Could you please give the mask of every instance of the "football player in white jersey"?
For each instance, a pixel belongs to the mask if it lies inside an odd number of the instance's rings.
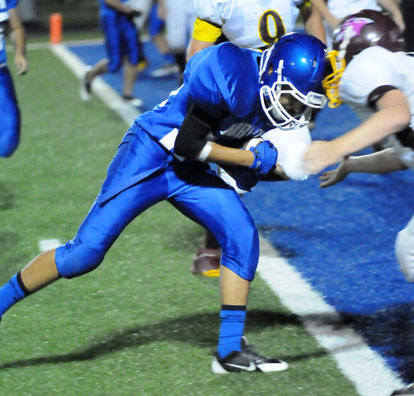
[[[338,169],[321,174],[321,187],[326,187],[341,181],[351,172],[370,173],[382,173],[406,169],[414,169],[414,53],[403,53],[404,43],[399,30],[393,20],[380,12],[371,10],[363,10],[346,17],[334,35],[333,50],[327,53],[332,65],[333,72],[324,79],[324,86],[332,108],[344,102],[351,106],[363,121],[360,125],[344,134],[328,142],[320,141],[313,142],[304,157],[304,167],[311,173],[317,173],[328,166],[342,161]],[[407,281],[414,282],[414,216],[405,228],[398,233],[395,245],[396,258]],[[390,147],[372,154],[347,157],[349,155],[384,139],[387,140]],[[405,389],[394,392],[393,395],[414,395],[414,386],[410,385]]]
[[[215,44],[223,36],[231,42],[241,47],[258,49],[268,47],[286,33],[294,32],[297,19],[301,15],[307,32],[325,42],[325,34],[320,14],[312,6],[311,1],[301,0],[264,0],[194,0],[194,7],[197,18],[195,22],[191,39],[187,49],[187,60],[199,51]],[[205,239],[202,246],[197,249],[194,259],[193,273],[211,277],[218,277],[220,265],[220,248],[210,233],[206,232]],[[279,131],[278,138],[278,146],[279,152],[283,152],[282,157],[289,158],[289,166],[291,170],[290,178],[302,177],[301,164],[301,158],[298,166],[294,166],[294,161],[299,158],[297,153],[303,153],[303,150],[295,150],[291,154],[292,142],[296,141],[298,147],[303,147],[311,142],[308,127],[303,127],[300,132],[290,133]],[[234,182],[226,173],[219,169],[222,178],[229,184],[234,186]],[[244,193],[239,189],[235,188],[240,193]]]
[[[326,167],[341,161],[340,165],[337,169],[323,173],[320,177],[322,187],[327,187],[342,181],[350,173],[383,173],[414,168],[414,53],[403,53],[404,43],[397,26],[392,19],[377,11],[363,10],[347,17],[336,30],[333,40],[333,50],[327,53],[332,65],[333,72],[324,79],[324,86],[332,108],[344,102],[351,106],[363,121],[359,126],[328,142],[318,141],[313,142],[304,157],[304,167],[311,173],[317,173]],[[406,227],[398,233],[395,244],[396,259],[407,281],[414,282],[414,215]],[[369,155],[347,156],[384,139],[389,147]],[[414,396],[414,383],[396,391],[391,396],[399,395]]]
[[[307,33],[312,34],[325,43],[325,34],[320,14],[313,7],[310,0],[267,0],[263,1],[253,0],[194,0],[194,6],[197,18],[194,24],[193,33],[187,51],[187,59],[200,50],[213,45],[222,34],[231,42],[241,47],[250,48],[265,48],[275,42],[284,34],[294,31],[299,14],[303,19]]]
[[[186,47],[191,34],[193,24],[196,17],[193,4],[193,0],[158,0],[158,9],[157,13],[160,18],[165,20],[166,34],[166,39],[170,52],[174,57],[179,70],[179,82],[181,82],[186,63]]]

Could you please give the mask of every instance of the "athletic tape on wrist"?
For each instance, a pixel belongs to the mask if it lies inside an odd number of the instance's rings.
[[[204,146],[202,150],[200,152],[197,157],[198,160],[203,162],[207,160],[207,158],[210,153],[212,149],[212,144],[211,142],[207,142]]]

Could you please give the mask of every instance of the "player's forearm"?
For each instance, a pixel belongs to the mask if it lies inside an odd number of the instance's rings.
[[[406,169],[406,167],[399,159],[393,148],[388,148],[381,151],[371,154],[359,156],[352,156],[346,159],[343,165],[347,174],[352,173],[375,173],[373,174],[393,172]]]
[[[253,153],[251,151],[232,148],[220,145],[216,143],[212,142],[210,151],[206,158],[206,161],[218,164],[228,164],[249,167],[253,164],[255,158]]]
[[[332,141],[334,144],[337,150],[338,157],[344,157],[369,146],[379,141],[392,134],[402,130],[408,126],[410,119],[405,108],[397,105],[388,107],[376,113],[356,128]]]
[[[18,16],[16,9],[11,9],[9,12],[10,27],[11,31],[12,39],[13,44],[15,53],[21,56],[25,56],[26,50],[25,31],[21,22]]]
[[[312,4],[313,6],[319,13],[328,23],[332,28],[336,27],[338,23],[338,19],[330,12],[324,0],[312,0]]]
[[[304,17],[305,24],[305,28],[308,33],[316,37],[326,44],[326,35],[323,23],[321,14],[317,8],[312,5],[310,11],[309,9],[309,14]]]
[[[215,43],[210,42],[202,41],[191,38],[187,48],[186,55],[187,61],[195,54],[200,51],[213,45]]]

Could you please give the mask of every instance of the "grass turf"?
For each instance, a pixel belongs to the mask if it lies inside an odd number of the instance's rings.
[[[289,370],[276,374],[249,374],[218,376],[211,373],[209,367],[218,334],[219,293],[217,280],[195,277],[189,272],[194,251],[202,239],[202,230],[164,202],[147,211],[128,227],[107,255],[103,264],[92,273],[73,280],[61,280],[16,305],[4,317],[0,327],[0,394],[11,396],[60,394],[65,395],[219,395],[356,396],[356,391],[338,370],[334,362],[304,330],[298,318],[287,311],[259,278],[252,283],[246,333],[262,352],[287,360],[291,366]],[[48,50],[29,52],[30,72],[27,76],[14,78],[23,115],[22,142],[15,155],[1,162],[0,181],[0,282],[4,282],[39,252],[37,244],[40,239],[58,238],[63,241],[72,237],[89,208],[105,176],[106,169],[126,128],[119,118],[96,99],[84,104],[78,98],[78,81]]]

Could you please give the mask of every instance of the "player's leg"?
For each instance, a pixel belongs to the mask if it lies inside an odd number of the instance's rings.
[[[246,346],[242,341],[246,316],[246,307],[250,284],[254,277],[258,261],[259,251],[259,244],[258,233],[253,221],[245,206],[235,191],[214,174],[207,172],[201,173],[192,168],[190,176],[184,172],[180,174],[180,180],[186,180],[188,184],[185,189],[174,195],[170,200],[175,207],[188,217],[210,230],[220,244],[222,251],[221,263],[222,267],[220,278],[221,302],[222,306],[220,316],[221,320],[218,347],[213,363],[212,368],[215,373],[224,373],[232,371],[278,371],[286,369],[288,365],[284,362],[274,359],[270,359],[258,354]]]
[[[158,17],[157,12],[158,5],[153,3],[149,16],[149,24],[148,29],[151,40],[154,44],[159,52],[163,57],[165,63],[159,68],[151,72],[150,75],[153,77],[161,77],[169,75],[178,72],[178,67],[175,63],[174,57],[170,54],[170,50],[168,46],[164,32],[165,25],[165,21]]]
[[[198,247],[194,256],[193,262],[192,273],[196,275],[200,275],[213,278],[214,277],[220,277],[220,269],[221,249],[213,234],[209,231],[205,230],[204,240],[201,246]]]
[[[5,66],[0,68],[0,157],[8,157],[12,155],[17,148],[20,140],[20,135],[21,117],[13,82],[8,68]]]
[[[186,12],[183,8],[182,0],[166,0],[167,13],[166,18],[166,39],[171,53],[174,57],[175,61],[178,66],[180,75],[183,75],[186,64],[186,42],[187,38],[186,23]]]
[[[194,274],[209,277],[216,277],[220,276],[220,271],[221,249],[213,234],[208,230],[206,230],[203,243],[197,250],[194,256],[192,272]],[[218,167],[217,172],[222,179],[230,186],[236,190],[241,197],[246,191],[239,189],[234,179],[225,171],[220,167]]]
[[[165,151],[145,134],[137,135],[129,133],[125,137],[108,169],[108,175],[97,198],[74,238],[55,250],[43,253],[35,258],[20,272],[12,277],[8,283],[0,287],[0,318],[13,305],[33,292],[41,289],[61,277],[72,278],[89,272],[96,268],[102,261],[106,253],[129,222],[150,206],[164,199],[167,194],[163,174],[159,172],[156,177],[149,177],[143,182],[138,183],[129,187],[124,185],[125,179],[122,175],[135,174],[140,160],[147,161],[148,156],[154,155],[161,162],[166,155]],[[101,200],[102,192],[112,191],[119,192],[106,201]],[[138,149],[142,154],[138,159],[136,155]]]
[[[80,95],[83,101],[89,100],[92,93],[92,81],[98,76],[109,72],[112,73],[118,71],[122,64],[121,49],[121,37],[120,28],[115,17],[111,16],[104,16],[101,20],[101,27],[104,34],[106,51],[107,53],[107,58],[102,59],[93,66],[88,67],[81,84]]]
[[[124,66],[123,87],[122,96],[124,100],[135,106],[140,106],[143,104],[142,100],[133,97],[133,90],[139,69],[141,51],[139,39],[139,33],[135,25],[130,20],[125,20],[122,24],[122,48],[124,56]]]

